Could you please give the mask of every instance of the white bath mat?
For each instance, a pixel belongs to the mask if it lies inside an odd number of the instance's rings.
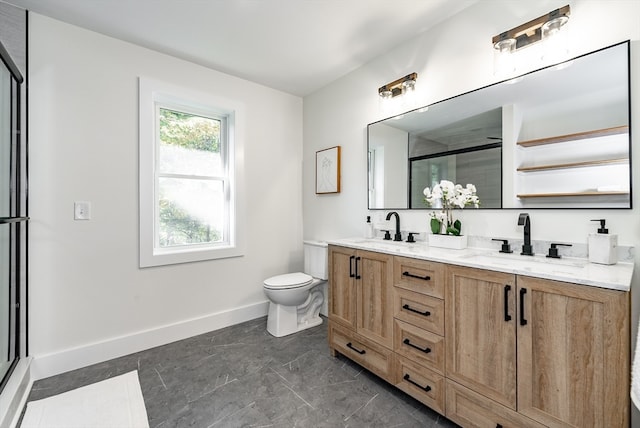
[[[148,421],[142,393],[139,382],[137,371],[133,371],[128,373],[96,383],[47,398],[27,403],[27,408],[20,428],[149,428]]]

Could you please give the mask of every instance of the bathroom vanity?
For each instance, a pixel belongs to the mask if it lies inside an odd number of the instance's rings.
[[[634,264],[596,265],[580,259],[551,260],[541,256],[529,257],[482,249],[448,250],[431,248],[423,243],[408,244],[377,240],[347,239],[329,242],[329,345],[332,355],[342,354],[463,427],[624,427],[630,424],[629,384],[630,380],[630,287]]]

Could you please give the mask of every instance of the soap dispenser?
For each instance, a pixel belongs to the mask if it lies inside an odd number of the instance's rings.
[[[588,239],[588,256],[589,262],[608,265],[617,264],[617,249],[618,239],[617,235],[609,234],[608,230],[605,226],[606,219],[597,219],[592,221],[600,222],[600,226],[596,233],[589,234]]]
[[[371,217],[367,215],[366,219],[365,228],[365,238],[369,239],[374,238],[374,229],[373,224],[371,221]]]

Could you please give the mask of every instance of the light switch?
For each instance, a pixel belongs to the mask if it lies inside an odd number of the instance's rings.
[[[75,201],[74,204],[74,220],[91,220],[91,203],[86,201]]]

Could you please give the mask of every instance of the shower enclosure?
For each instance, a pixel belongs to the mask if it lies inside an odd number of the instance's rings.
[[[27,215],[26,168],[27,155],[20,132],[21,96],[22,75],[5,48],[0,41],[0,229],[0,391],[4,387],[19,358],[20,342],[19,320],[20,285],[26,276],[26,239],[28,219]]]

